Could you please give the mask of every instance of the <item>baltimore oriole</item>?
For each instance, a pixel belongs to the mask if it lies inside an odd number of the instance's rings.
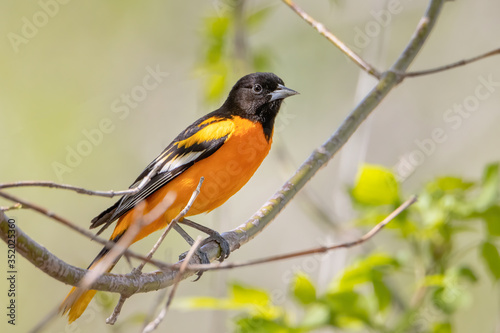
[[[124,196],[113,205],[91,221],[91,228],[102,226],[98,234],[117,219],[118,221],[109,240],[116,243],[137,218],[138,203],[143,202],[140,214],[146,214],[159,204],[169,192],[176,192],[174,202],[156,220],[141,227],[133,242],[137,241],[157,230],[165,228],[187,204],[201,177],[205,179],[199,196],[185,216],[190,216],[211,211],[224,203],[247,183],[268,153],[271,146],[275,119],[284,98],[298,93],[284,86],[284,82],[273,73],[254,73],[242,77],[232,88],[227,99],[221,107],[194,122],[176,137],[157,158],[153,160],[130,187],[135,187],[154,169],[158,170],[138,193]],[[63,314],[68,313],[68,319],[70,323],[79,318],[95,295],[96,290],[88,290],[72,302],[67,302],[70,295],[76,291],[75,286],[60,307]],[[220,261],[230,253],[228,243],[217,232],[190,221],[189,225],[208,233],[221,245]],[[111,251],[105,246],[88,268],[90,270]]]

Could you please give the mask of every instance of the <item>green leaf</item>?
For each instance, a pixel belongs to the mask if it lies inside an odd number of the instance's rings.
[[[435,184],[437,188],[445,192],[451,192],[459,190],[466,190],[473,186],[475,184],[472,182],[467,182],[462,179],[463,178],[448,176],[443,176],[445,177],[440,177],[436,179],[434,184]]]
[[[393,173],[388,169],[381,166],[371,165],[364,165],[358,174],[357,180],[352,190],[352,196],[358,203],[368,205],[388,205],[397,203],[399,200],[399,190],[397,181]]]
[[[434,226],[444,224],[446,219],[447,214],[446,213],[439,204],[439,199],[441,198],[436,198],[433,194],[429,192],[431,190],[428,189],[419,195],[419,199],[415,206],[418,207],[421,217],[424,226],[433,228]],[[434,230],[431,231],[434,233]]]
[[[326,295],[325,300],[326,303],[329,307],[331,315],[330,319],[332,325],[343,328],[348,327],[356,327],[363,323],[367,325],[371,326],[371,321],[368,306],[368,301],[364,296],[352,291],[343,291],[339,292],[330,292]]]
[[[226,81],[226,75],[216,74],[215,73],[211,75],[207,83],[205,93],[206,99],[209,101],[213,101],[219,99],[222,95],[225,87]]]
[[[176,301],[176,307],[186,309],[208,309],[227,310],[244,309],[248,308],[248,304],[237,303],[225,298],[205,297],[192,297],[185,299],[180,299]]]
[[[329,308],[326,304],[320,303],[315,303],[307,308],[303,319],[300,325],[302,327],[312,329],[310,328],[315,328],[323,326],[328,324],[330,320],[330,313]]]
[[[271,66],[271,62],[272,56],[267,48],[262,50],[259,50],[254,52],[253,58],[252,60],[255,70],[260,71],[264,71]]]
[[[204,31],[205,31],[207,37],[214,39],[220,39],[225,37],[228,33],[231,21],[229,17],[223,16],[217,16],[215,17],[210,17],[206,19],[205,23],[205,27]]]
[[[400,266],[396,259],[388,255],[380,253],[375,253],[357,262],[346,269],[333,287],[338,290],[352,290],[357,285],[375,280],[379,280],[382,278],[380,273],[387,271],[392,268]]]
[[[488,234],[491,236],[495,236],[496,237],[500,236],[500,206],[496,205],[489,208],[484,212],[473,216],[474,217],[482,218],[485,222],[487,227]]]
[[[378,303],[378,307],[380,311],[387,309],[391,302],[392,296],[391,292],[387,286],[383,281],[373,280],[372,282],[374,290],[375,295]]]
[[[495,245],[489,242],[483,242],[481,249],[481,255],[486,265],[489,269],[495,279],[498,280],[500,279],[500,256],[498,250]]]
[[[499,163],[495,163],[487,166],[484,171],[483,175],[482,184],[482,188],[480,193],[475,203],[477,212],[484,211],[490,207],[498,202],[499,194],[500,175],[499,174]]]
[[[243,310],[248,313],[249,316],[254,315],[271,320],[278,318],[283,315],[284,310],[281,308],[273,305],[267,292],[262,290],[241,285],[242,284],[234,283],[230,285],[230,298],[196,297],[178,300],[176,301],[175,305],[177,308],[192,309],[205,309],[228,310]]]
[[[444,287],[440,287],[435,290],[432,295],[433,304],[444,313],[448,315],[452,315],[458,309],[462,302],[463,298],[463,290],[455,287],[449,286]]]
[[[298,301],[303,304],[310,304],[316,300],[316,290],[313,284],[308,277],[308,276],[302,273],[298,273],[300,274],[296,274],[292,283],[292,288],[293,294]]]
[[[436,274],[434,275],[428,275],[423,278],[422,286],[434,286],[443,287],[445,284],[445,275],[441,274]]]
[[[460,279],[461,278],[466,280],[469,282],[477,282],[478,280],[478,279],[476,275],[471,268],[470,268],[466,266],[461,266],[457,272]]]
[[[258,316],[253,316],[251,317],[247,317],[241,318],[236,321],[237,329],[236,331],[240,333],[298,333],[302,331],[289,327],[287,323],[282,320],[270,320],[266,318]]]
[[[254,288],[242,285],[237,283],[233,283],[231,287],[231,299],[234,303],[245,304],[250,304],[260,306],[267,306],[270,302],[270,298],[268,293],[264,290]]]
[[[438,323],[434,323],[432,329],[432,333],[452,333],[452,327],[450,323],[448,322],[442,322]]]
[[[255,28],[262,24],[265,19],[271,14],[273,7],[265,7],[261,9],[260,9],[249,15],[246,19],[246,24],[247,24],[249,28]]]

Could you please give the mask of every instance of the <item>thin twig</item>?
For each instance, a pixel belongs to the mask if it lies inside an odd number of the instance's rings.
[[[59,309],[55,306],[46,316],[39,321],[38,321],[36,325],[27,332],[30,333],[36,333],[43,332],[44,328],[51,322],[53,321],[55,317],[59,314]]]
[[[297,5],[293,1],[289,0],[281,0],[288,6],[297,14],[304,20],[308,23],[322,35],[326,38],[343,52],[349,58],[365,71],[369,74],[380,80],[382,76],[382,74],[353,51],[325,27],[322,23],[317,21],[304,11]]]
[[[50,181],[17,181],[19,182],[6,183],[0,184],[0,189],[14,188],[21,187],[42,187],[55,188],[73,191],[80,194],[93,195],[97,196],[110,197],[129,194],[133,194],[136,189],[131,189],[120,191],[112,191],[114,190],[106,191],[99,191],[89,190],[81,187],[65,184],[61,184]]]
[[[168,287],[164,289],[160,290],[156,293],[155,300],[151,302],[151,306],[147,313],[142,321],[142,327],[144,327],[156,317],[156,313],[159,313],[164,306],[164,304],[169,292]]]
[[[91,232],[85,229],[79,227],[73,223],[57,214],[43,207],[38,205],[16,197],[10,194],[5,193],[0,191],[0,196],[8,200],[15,202],[19,204],[23,207],[32,210],[48,217],[49,218],[57,221],[88,238],[104,245],[111,247],[115,245],[115,243],[96,236]],[[151,259],[149,259],[144,256],[127,249],[124,254],[127,256],[151,263],[159,268],[164,268],[170,265]]]
[[[395,72],[402,77],[414,77],[432,74],[452,69],[472,63],[491,56],[500,54],[500,48],[493,50],[488,52],[471,58],[458,61],[457,62],[442,66],[426,70],[419,71],[405,72],[407,73],[401,72]]]
[[[112,313],[111,316],[106,319],[106,324],[113,325],[114,325],[117,319],[121,312],[123,306],[125,302],[130,296],[129,296],[121,294],[119,300]]]
[[[0,207],[0,211],[6,212],[7,211],[21,209],[23,208],[22,204],[18,203],[16,203],[10,206],[4,207]]]
[[[50,181],[21,181],[9,183],[0,184],[0,189],[12,188],[21,187],[42,187],[55,188],[69,190],[73,191],[80,194],[93,195],[97,196],[110,197],[128,195],[135,194],[139,192],[151,179],[162,166],[161,164],[157,164],[141,181],[137,186],[132,187],[126,190],[114,191],[115,190],[105,191],[101,191],[91,190],[76,186],[65,184],[61,184]]]
[[[152,321],[144,328],[143,333],[149,333],[155,330],[158,326],[164,319],[172,302],[183,273],[185,272],[189,262],[201,243],[201,238],[199,235],[188,252],[185,259],[181,265],[179,272],[175,277],[173,285],[167,301],[164,308],[160,312],[156,318]]]
[[[297,257],[319,253],[323,253],[340,248],[349,248],[366,242],[374,236],[392,220],[417,201],[417,196],[413,196],[397,208],[382,221],[375,226],[368,232],[360,238],[354,241],[344,243],[331,246],[324,246],[317,248],[280,255],[272,256],[266,258],[262,258],[239,263],[221,263],[205,264],[189,265],[187,269],[192,271],[205,270],[210,270],[229,269],[238,267],[242,267],[278,261]]]
[[[188,212],[191,208],[194,203],[200,192],[201,186],[204,180],[204,177],[201,177],[197,186],[190,199],[182,211],[171,221],[162,234],[155,244],[146,257],[149,261],[152,257],[159,247],[165,238],[168,233],[176,223],[178,223]],[[143,261],[136,269],[137,272],[141,272],[143,268],[147,261]]]

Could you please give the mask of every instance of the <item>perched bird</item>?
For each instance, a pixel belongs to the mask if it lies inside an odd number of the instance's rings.
[[[110,242],[117,242],[137,218],[139,214],[143,216],[159,205],[170,191],[176,194],[173,203],[155,220],[142,226],[132,242],[140,240],[153,232],[166,227],[180,212],[186,205],[202,176],[204,181],[199,195],[185,217],[211,211],[221,205],[242,188],[253,175],[268,153],[271,146],[275,119],[284,98],[298,93],[284,86],[284,82],[273,73],[254,73],[242,77],[232,88],[227,99],[220,108],[202,117],[189,126],[174,139],[157,158],[153,160],[130,187],[136,187],[153,170],[158,170],[138,193],[126,195],[91,221],[91,228],[102,226],[98,234],[112,223],[117,220],[115,228],[110,238]],[[60,309],[64,314],[68,313],[68,319],[70,323],[79,318],[95,295],[96,290],[88,290],[75,299],[69,297],[78,290],[75,286],[63,302]],[[221,248],[219,260],[223,260],[230,252],[228,242],[215,231],[185,219],[180,222],[209,234],[209,239],[218,241]],[[110,251],[110,247],[104,247],[87,269],[92,270]]]

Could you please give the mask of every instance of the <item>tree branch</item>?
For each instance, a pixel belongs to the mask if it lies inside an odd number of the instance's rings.
[[[59,222],[73,230],[79,233],[88,238],[104,245],[112,247],[115,243],[111,242],[93,234],[93,233],[85,229],[79,227],[73,223],[59,215],[40,206],[0,191],[0,196],[6,199],[16,203],[13,207],[19,204],[25,208],[31,209],[39,213]],[[124,254],[129,257],[131,257],[145,261],[154,265],[160,268],[164,268],[167,264],[157,261],[153,259],[149,259],[144,256],[127,249]]]
[[[135,194],[141,190],[151,179],[163,165],[157,164],[141,181],[140,183],[133,184],[128,190],[112,191],[114,190],[106,191],[101,191],[89,190],[84,188],[66,184],[59,184],[54,182],[48,181],[22,181],[7,183],[0,184],[0,189],[12,188],[19,187],[42,187],[55,188],[69,190],[82,194],[99,196],[108,197],[120,196],[132,194]]]
[[[133,189],[118,191],[103,191],[89,190],[81,187],[65,184],[61,184],[50,181],[17,181],[19,182],[4,183],[0,185],[0,189],[14,188],[21,187],[41,187],[54,188],[68,190],[81,194],[109,197],[119,196],[128,194],[132,194],[137,190]]]
[[[477,56],[471,58],[458,61],[457,62],[427,70],[417,71],[402,73],[397,73],[403,77],[414,77],[432,74],[452,69],[472,63],[483,59],[491,56],[500,54],[500,48],[493,50]]]
[[[293,11],[309,24],[323,36],[327,39],[337,47],[349,58],[361,68],[369,74],[380,80],[382,78],[382,74],[353,51],[325,27],[322,23],[317,21],[304,11],[291,0],[282,0],[285,4],[289,6]]]
[[[186,268],[189,270],[195,271],[204,270],[212,270],[229,269],[250,266],[264,263],[268,263],[313,254],[322,253],[341,248],[349,248],[364,243],[373,237],[385,227],[385,226],[402,212],[417,201],[417,196],[413,196],[397,208],[382,221],[377,224],[367,233],[357,240],[330,246],[323,246],[316,248],[290,253],[251,260],[240,263],[229,262],[206,264],[190,265]]]
[[[0,206],[0,211],[9,211],[14,210],[21,209],[23,208],[22,204],[20,204],[19,202],[14,204],[13,205],[4,207]]]

